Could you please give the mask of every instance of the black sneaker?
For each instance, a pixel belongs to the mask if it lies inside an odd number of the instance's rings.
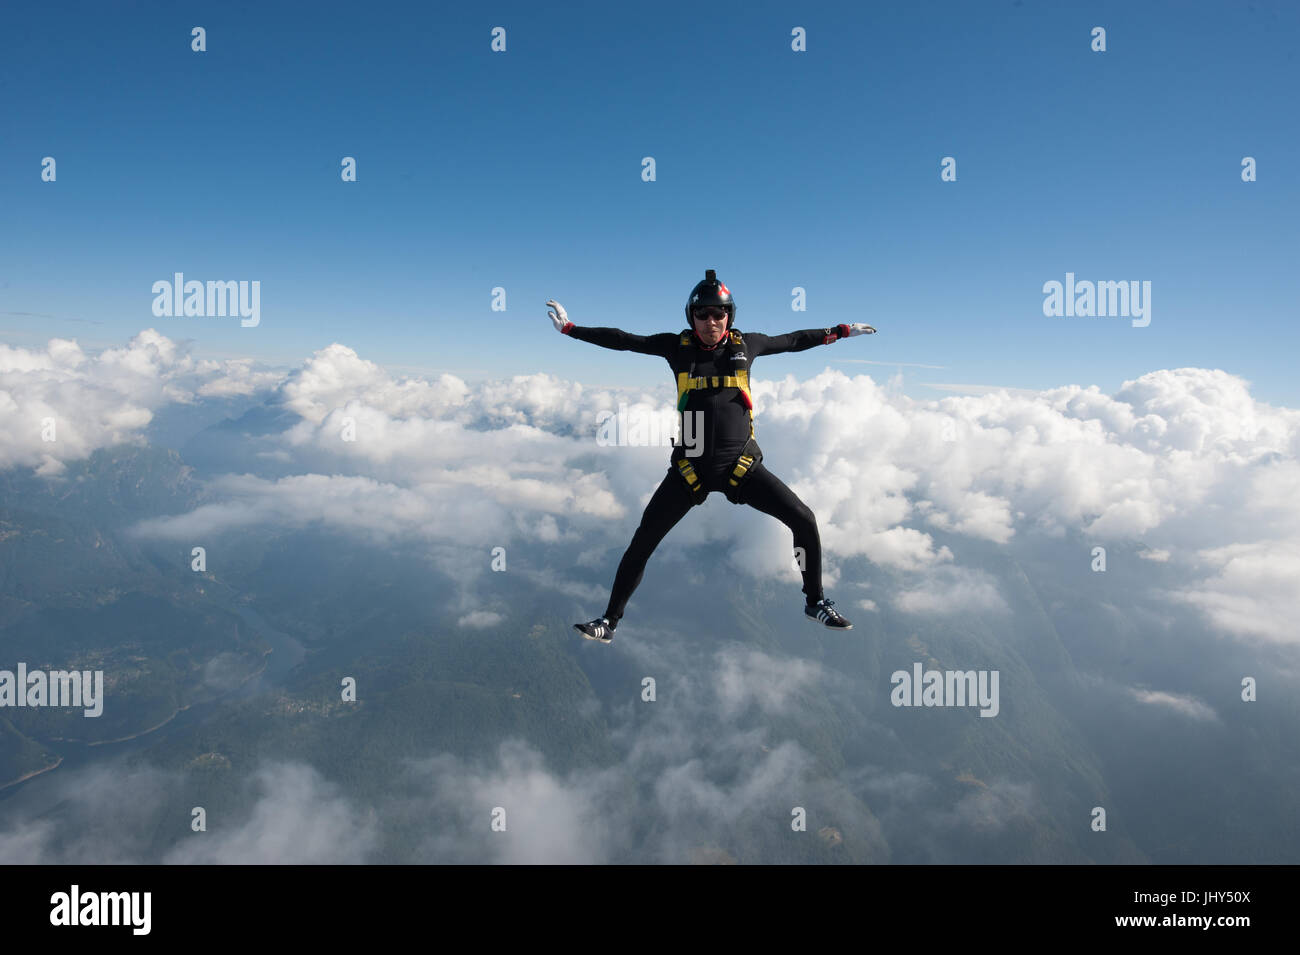
[[[600,617],[588,623],[574,624],[574,629],[578,630],[585,638],[602,642],[607,644],[612,642],[613,635],[618,623],[611,623],[606,617]]]
[[[845,630],[852,629],[853,624],[833,608],[833,601],[824,599],[815,604],[806,604],[804,612],[809,621],[815,623],[819,622],[832,629]]]

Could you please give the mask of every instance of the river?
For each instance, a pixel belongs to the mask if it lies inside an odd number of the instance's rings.
[[[53,800],[58,779],[79,768],[101,763],[152,745],[158,741],[199,726],[230,702],[247,698],[282,685],[287,676],[306,657],[306,650],[298,640],[274,627],[251,607],[240,605],[234,609],[272,648],[261,673],[219,698],[189,706],[156,729],[122,741],[97,744],[66,741],[39,741],[63,759],[58,766],[0,791],[0,816],[13,812],[26,815],[28,811],[47,809]]]

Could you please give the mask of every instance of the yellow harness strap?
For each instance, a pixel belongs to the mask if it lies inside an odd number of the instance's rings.
[[[687,396],[690,391],[711,388],[739,388],[752,419],[754,404],[750,391],[748,369],[737,370],[736,375],[720,376],[712,376],[693,378],[686,372],[679,372],[677,376],[677,386],[678,394],[677,407],[679,411],[684,409]],[[744,344],[740,332],[732,330],[729,339],[732,344]],[[684,348],[692,343],[689,334],[682,334],[681,344]]]
[[[683,384],[685,390],[690,390],[725,387],[732,387],[739,388],[746,384],[738,374],[737,376],[713,376],[697,378],[687,378]]]
[[[697,492],[702,488],[697,475],[690,463],[684,459],[679,459],[677,463],[679,470],[693,492]]]
[[[739,482],[754,463],[754,458],[752,455],[742,454],[733,470],[733,474],[729,481],[730,486],[738,486]]]

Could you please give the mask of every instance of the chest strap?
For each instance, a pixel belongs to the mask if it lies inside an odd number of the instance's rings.
[[[686,372],[680,372],[677,377],[678,395],[677,410],[684,410],[690,391],[697,390],[728,388],[735,388],[740,391],[745,404],[752,414],[753,402],[749,387],[748,370],[738,370],[735,375],[692,377]]]

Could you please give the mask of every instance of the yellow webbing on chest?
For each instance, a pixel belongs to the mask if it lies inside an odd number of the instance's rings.
[[[750,391],[748,369],[736,370],[735,375],[691,377],[688,372],[679,372],[677,376],[677,410],[684,410],[689,391],[716,388],[736,388],[740,390],[752,419],[754,403]],[[730,334],[730,343],[742,344],[743,340],[739,332],[733,330]],[[681,336],[681,344],[685,346],[691,344],[689,334]]]

